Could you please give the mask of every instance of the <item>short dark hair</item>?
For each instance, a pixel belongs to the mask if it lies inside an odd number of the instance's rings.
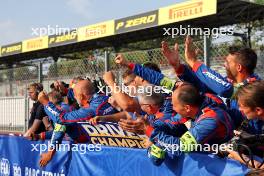
[[[229,53],[232,55],[236,55],[237,57],[237,61],[244,67],[245,67],[249,74],[253,74],[257,64],[257,55],[254,50],[253,50],[250,48],[242,48],[238,46],[233,46],[229,48]]]
[[[27,89],[29,90],[29,89],[33,88],[38,92],[44,91],[43,90],[43,85],[40,83],[31,83],[28,87]]]
[[[56,91],[52,91],[48,93],[48,97],[50,98],[50,97],[55,101],[54,104],[57,105],[61,103],[62,101],[63,103],[63,98],[60,92]]]
[[[133,76],[135,79],[136,75],[129,69],[127,69],[122,75],[122,77],[123,79],[127,77],[128,76]]]
[[[153,91],[154,89],[155,87],[158,88],[158,87],[154,86],[149,87],[152,91],[150,93],[147,89],[149,88],[145,87],[143,91],[143,92],[137,94],[137,98],[138,97],[140,101],[144,101],[150,104],[154,104],[159,106],[160,108],[163,105],[164,101],[164,97],[162,93],[157,92]]]
[[[189,83],[184,83],[176,89],[178,91],[178,95],[177,97],[178,99],[181,103],[195,106],[199,106],[202,102],[202,97],[198,90],[191,84]]]
[[[61,82],[65,88],[69,88],[69,84],[68,84],[63,81],[61,81]],[[51,84],[50,85],[50,89],[55,89],[54,82]]]
[[[161,71],[159,67],[156,63],[150,62],[146,62],[142,64],[142,66],[153,70],[158,72],[161,73]]]
[[[238,100],[243,102],[243,106],[244,105],[253,109],[257,107],[259,107],[264,108],[264,81],[255,81],[255,82],[248,84],[238,89],[237,94],[236,92],[236,97]]]
[[[76,82],[83,80],[85,79],[81,76],[76,76],[78,77],[74,77],[72,80]]]

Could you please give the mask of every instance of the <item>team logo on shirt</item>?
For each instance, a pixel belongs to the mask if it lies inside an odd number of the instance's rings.
[[[52,107],[46,106],[47,110],[53,114],[55,116],[59,116],[59,113],[58,113],[51,108]]]
[[[219,78],[206,70],[203,70],[202,72],[203,74],[211,79],[212,79],[226,87],[229,86],[229,83]]]

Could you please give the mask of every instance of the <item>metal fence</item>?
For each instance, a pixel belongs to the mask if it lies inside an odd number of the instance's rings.
[[[97,55],[92,61],[86,58],[85,59],[81,59],[57,62],[57,63],[49,61],[48,63],[43,62],[43,73],[42,71],[43,77],[42,82],[46,90],[49,91],[49,87],[51,83],[55,80],[62,80],[68,83],[73,77],[80,76],[87,76],[93,79],[97,75],[101,77],[105,69],[104,55]],[[19,96],[25,96],[27,87],[30,83],[38,81],[38,73],[39,71],[37,66],[28,66],[24,67],[12,69],[0,70],[0,97]],[[127,52],[123,53],[127,59],[133,62],[138,63],[143,63],[148,61],[153,62],[159,65],[162,70],[167,74],[173,74],[173,72],[168,68],[170,68],[167,61],[163,56],[160,47],[155,49],[138,51]],[[223,43],[225,44],[212,45],[210,49],[210,59],[209,61],[210,67],[225,76],[224,62],[224,58],[228,53],[228,48],[232,43]],[[256,71],[260,76],[264,77],[264,63],[263,59],[264,51],[258,50],[257,51],[259,57],[258,64]],[[123,70],[114,63],[115,53],[110,53],[109,57],[109,61],[110,69],[115,71],[118,75],[116,76],[119,77]],[[195,41],[195,46],[203,51],[203,41]],[[180,44],[179,49],[181,57],[184,58],[184,46]],[[200,59],[203,60],[203,56],[201,55]],[[182,63],[184,61],[182,58]]]
[[[37,66],[27,66],[13,69],[0,70],[0,98],[1,108],[0,112],[1,116],[0,125],[0,130],[5,128],[2,126],[4,126],[11,130],[24,130],[25,119],[28,118],[28,113],[25,109],[26,103],[25,105],[26,88],[30,83],[38,81],[38,73],[39,71]],[[42,72],[43,77],[42,82],[45,90],[49,91],[50,84],[56,80],[61,80],[68,83],[73,77],[80,76],[87,76],[93,79],[97,76],[102,76],[105,70],[105,55],[95,55],[92,59],[81,59],[65,61],[61,61],[56,63],[50,61],[42,63],[43,67]],[[155,49],[127,52],[123,53],[128,60],[137,63],[143,63],[149,61],[158,64],[163,72],[165,74],[169,77],[173,77],[175,75],[174,71],[170,67],[167,61],[163,56],[160,48]],[[225,56],[228,54],[228,49],[231,43],[223,43],[219,44],[212,44],[210,50],[210,58],[209,63],[211,68],[225,76],[224,61]],[[264,50],[257,50],[258,58],[258,64],[255,72],[264,78]],[[123,70],[114,63],[115,53],[109,53],[109,68],[115,72],[117,78],[120,78]],[[204,47],[203,41],[197,41],[193,44],[203,51]],[[184,61],[184,46],[180,44],[179,50],[183,63]],[[203,60],[202,54],[199,59]],[[3,98],[5,97],[11,97],[11,98]],[[18,96],[18,98],[12,98]]]
[[[29,114],[29,102],[27,98],[25,97],[1,97],[0,100],[0,105],[1,103],[0,110],[0,115],[1,113],[0,120],[0,131],[17,132],[23,132],[26,130],[27,124],[27,118]]]

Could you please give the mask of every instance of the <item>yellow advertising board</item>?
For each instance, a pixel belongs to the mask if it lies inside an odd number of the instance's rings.
[[[27,52],[32,51],[39,50],[43,49],[48,48],[48,36],[43,36],[45,37],[33,38],[35,39],[26,40],[22,42],[22,52]]]
[[[190,1],[189,1],[173,5],[162,8],[159,9],[159,25],[162,25],[177,22],[196,18],[213,14],[216,14],[217,10],[217,0],[192,0]]]
[[[12,44],[9,45],[1,46],[0,53],[1,56],[7,56],[21,53],[22,49],[22,43],[20,42]]]
[[[55,35],[49,36],[49,44],[48,42],[49,47],[59,46],[67,44],[76,42],[77,40],[77,31],[75,30],[72,31],[64,34],[59,35]]]
[[[107,36],[114,35],[114,20],[109,20],[111,21],[108,21],[96,24],[83,27],[79,28],[78,31],[78,41],[82,41],[94,39],[103,37]]]
[[[76,30],[66,34],[47,36],[26,40],[15,44],[0,46],[0,57],[6,56],[27,52],[39,50],[63,45],[68,44],[90,40],[123,33],[144,29],[160,25],[168,24],[186,20],[193,19],[217,13],[217,0],[191,0],[179,3],[148,12],[116,20],[111,20],[99,23],[78,28],[76,32]]]
[[[138,30],[155,26],[159,25],[158,24],[158,10],[154,10],[156,11],[153,11],[132,16],[116,20],[115,21],[115,34],[124,33],[126,32]]]

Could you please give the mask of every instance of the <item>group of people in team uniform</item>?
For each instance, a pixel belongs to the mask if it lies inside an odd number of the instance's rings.
[[[75,142],[89,142],[89,137],[77,122],[87,121],[94,125],[101,121],[116,122],[124,130],[140,134],[145,134],[149,137],[145,144],[148,149],[148,156],[156,165],[160,165],[168,154],[176,157],[187,152],[195,152],[194,148],[188,146],[199,144],[203,145],[224,144],[236,137],[250,136],[252,140],[263,140],[264,128],[264,82],[254,72],[257,62],[257,55],[251,48],[230,47],[229,53],[225,59],[225,65],[227,77],[224,77],[201,62],[198,58],[198,53],[193,45],[191,36],[187,36],[185,40],[185,50],[184,57],[185,63],[181,63],[177,42],[172,50],[166,42],[162,42],[162,53],[174,70],[179,80],[175,81],[165,76],[156,64],[150,62],[142,64],[133,63],[129,61],[122,55],[117,55],[115,63],[127,68],[123,75],[123,85],[132,91],[127,92],[117,90],[118,85],[112,71],[104,72],[103,79],[112,94],[108,96],[97,92],[95,84],[91,80],[78,77],[72,80],[68,88],[59,81],[54,83],[54,89],[48,94],[42,91],[37,93],[38,97],[37,102],[41,103],[48,118],[52,123],[52,130],[39,133],[27,132],[26,136],[32,139],[51,139],[51,143],[60,143],[66,134]],[[245,158],[252,158],[246,153],[241,154],[237,150],[227,149],[226,157],[232,158],[251,167],[264,169],[261,159],[255,159],[245,164]],[[45,166],[56,152],[55,148],[41,155],[40,165]],[[252,149],[259,158],[263,157],[264,143]],[[185,146],[175,150],[174,145]],[[138,91],[141,88],[149,91]],[[62,98],[66,96],[66,102]]]

